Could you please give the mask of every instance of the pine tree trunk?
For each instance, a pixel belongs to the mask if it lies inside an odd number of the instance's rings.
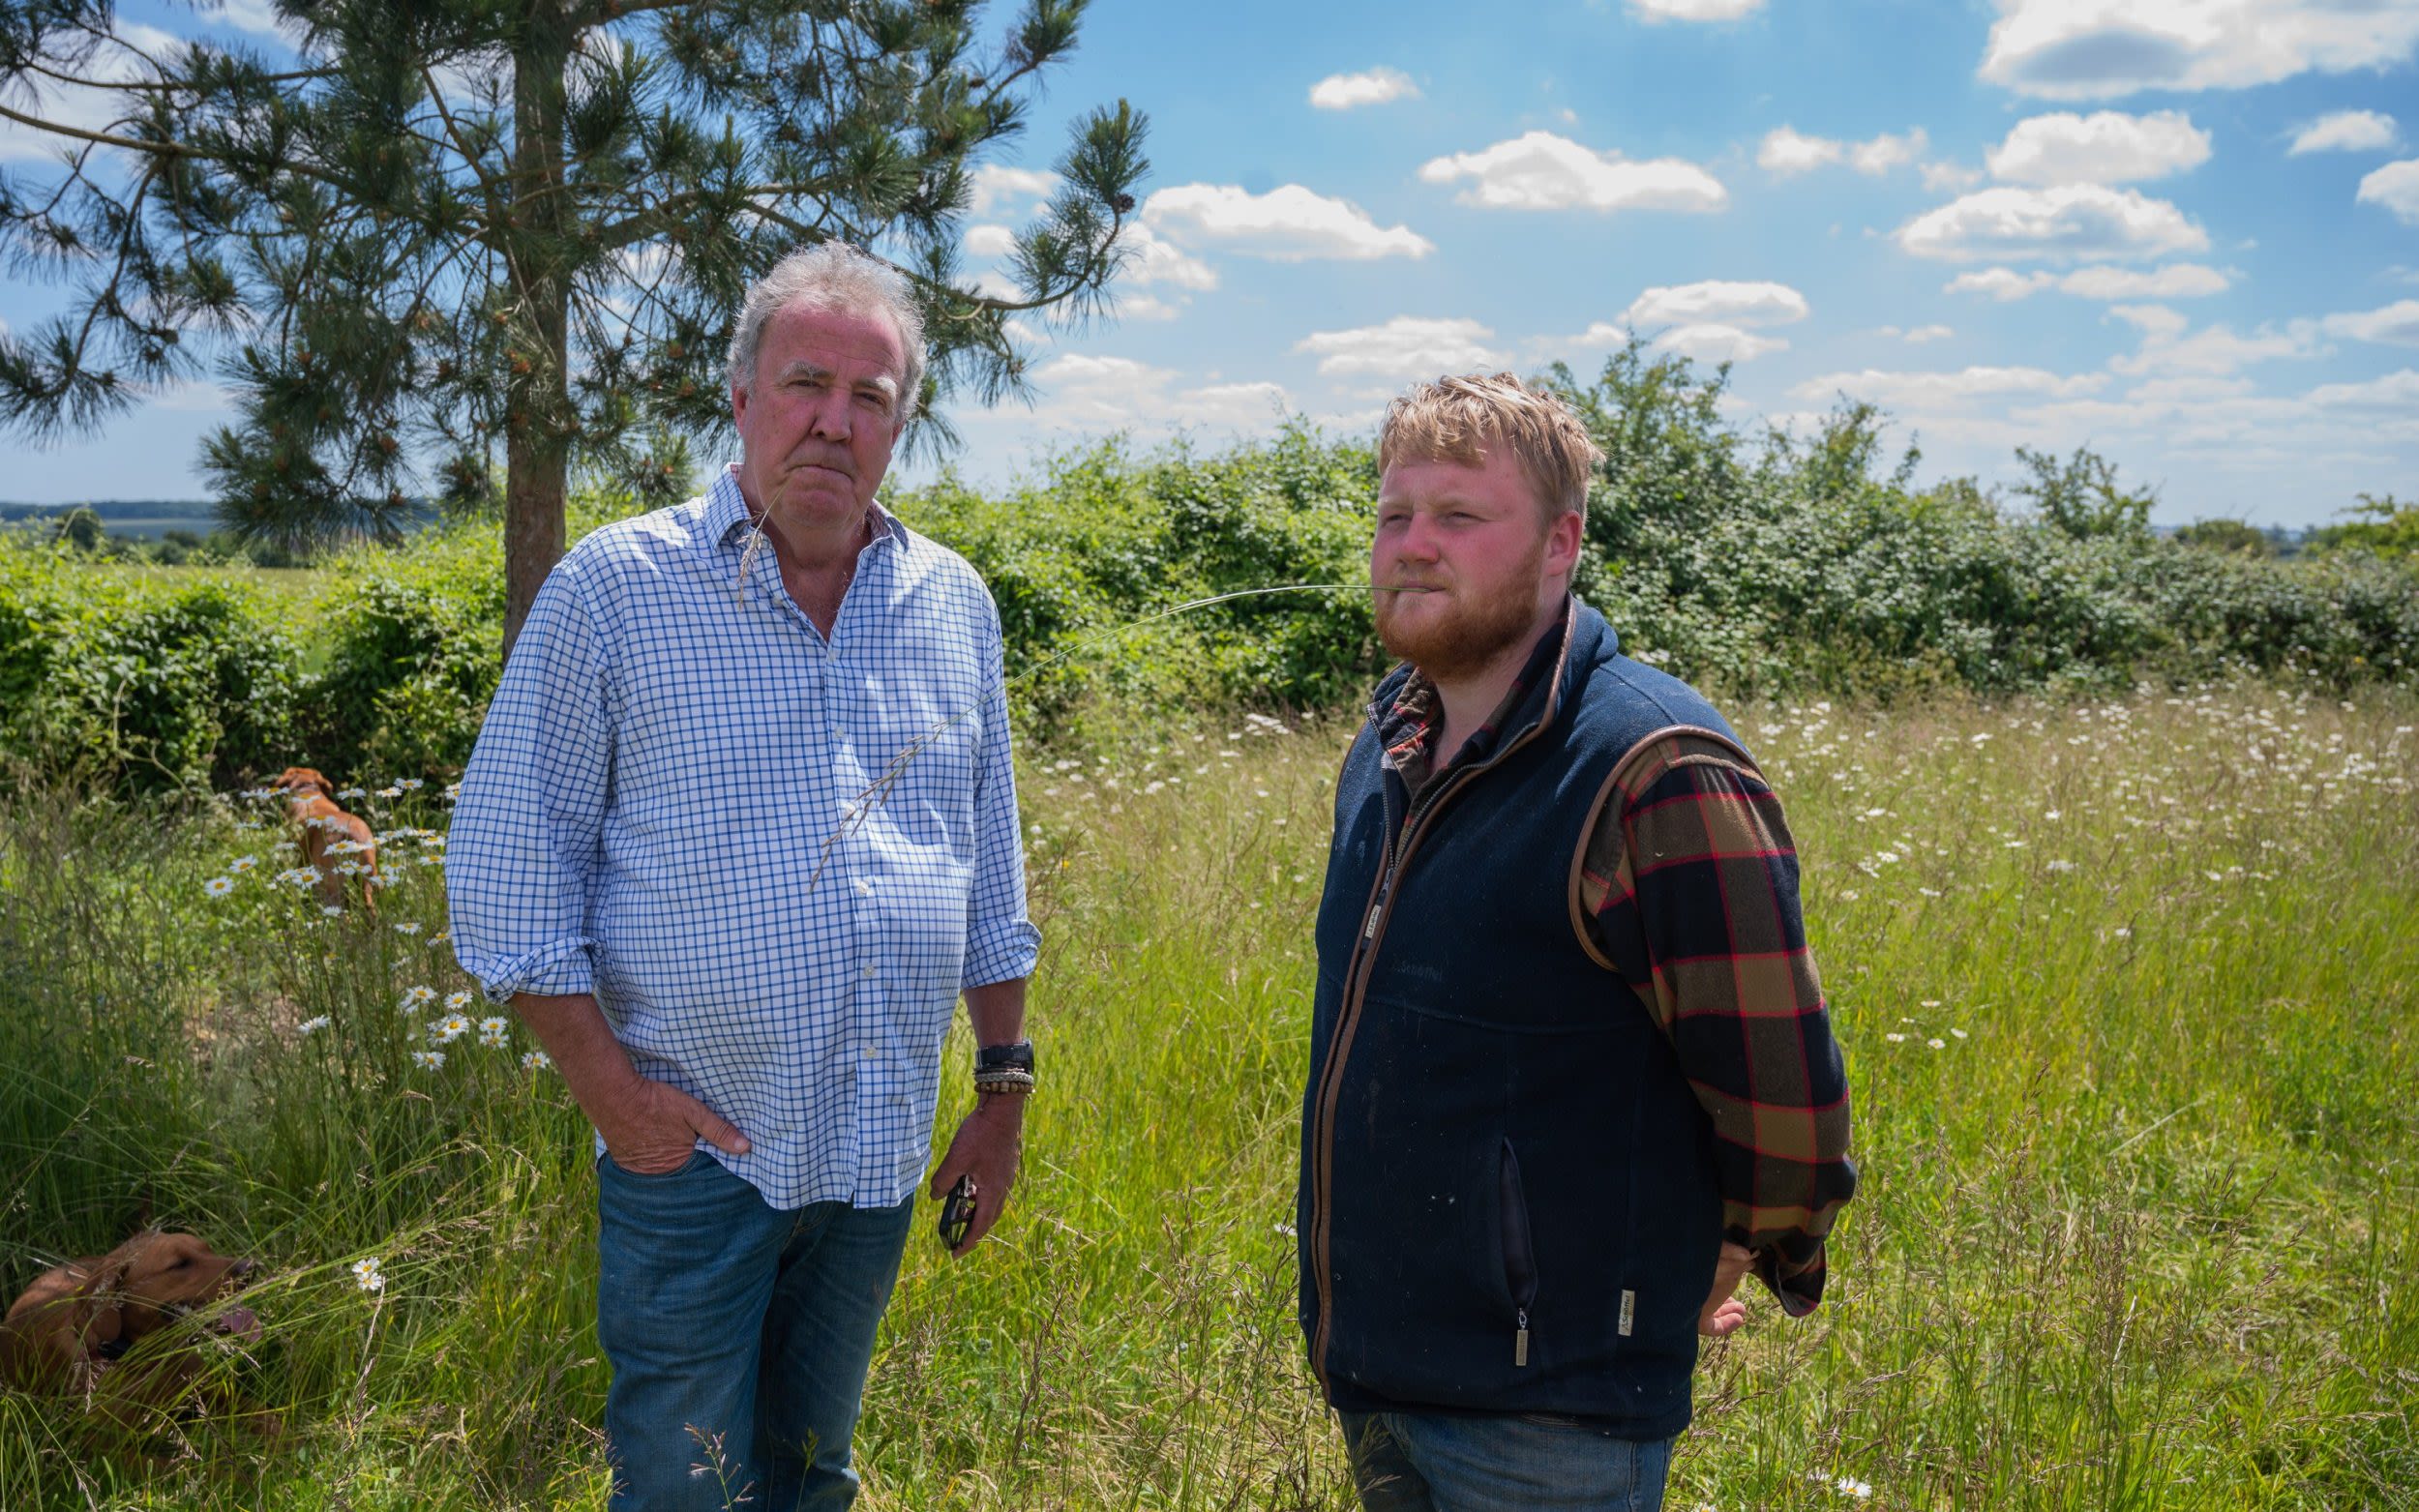
[[[504,245],[516,294],[507,410],[505,514],[505,652],[507,658],[539,589],[564,549],[568,465],[574,418],[568,392],[569,281],[564,205],[564,145],[565,75],[573,32],[557,5],[532,4],[524,32],[514,51],[515,141],[513,208]]]

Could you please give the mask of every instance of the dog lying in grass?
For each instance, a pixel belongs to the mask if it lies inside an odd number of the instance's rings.
[[[253,1311],[230,1300],[258,1268],[256,1261],[220,1255],[192,1233],[144,1230],[104,1256],[79,1258],[45,1272],[14,1302],[0,1324],[0,1381],[30,1392],[74,1395],[125,1427],[139,1427],[150,1414],[191,1408],[209,1361],[207,1346],[256,1343],[262,1329]]]
[[[374,912],[373,891],[376,858],[373,835],[368,822],[338,806],[332,784],[314,768],[289,766],[271,786],[287,793],[291,816],[300,829],[305,863],[320,873],[315,888],[323,904],[340,906],[345,900],[344,873],[339,869],[347,861],[359,865],[363,904]]]

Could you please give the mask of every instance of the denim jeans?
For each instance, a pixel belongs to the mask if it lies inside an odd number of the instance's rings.
[[[1656,1512],[1661,1505],[1673,1440],[1629,1441],[1576,1420],[1529,1415],[1454,1416],[1439,1414],[1346,1412],[1340,1415],[1356,1489],[1365,1512]]]
[[[856,1497],[849,1446],[880,1319],[895,1283],[914,1203],[870,1210],[825,1201],[788,1211],[770,1207],[757,1190],[700,1149],[679,1171],[658,1175],[634,1174],[600,1156],[598,1333],[613,1372],[605,1413],[613,1512],[838,1511]]]

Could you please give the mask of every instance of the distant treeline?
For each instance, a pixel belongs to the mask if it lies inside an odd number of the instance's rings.
[[[1632,652],[1734,697],[1819,692],[1878,700],[1953,688],[1987,695],[2258,674],[2330,686],[2419,681],[2419,506],[2373,498],[2284,557],[2264,531],[2223,520],[2163,535],[2147,523],[2152,499],[2097,454],[2019,451],[2024,482],[1999,495],[1963,477],[1917,485],[1918,455],[1887,456],[1883,415],[1846,403],[1810,434],[1744,433],[1722,417],[1724,375],[1631,346],[1587,383],[1557,368],[1550,379],[1578,409],[1608,457],[1593,493],[1577,590],[1605,612]],[[465,760],[500,666],[500,530],[493,521],[464,520],[334,556],[306,608],[239,571],[174,578],[103,569],[73,542],[19,531],[20,549],[0,550],[0,769],[17,781],[75,781],[131,791],[226,786],[298,760],[345,777],[444,776]],[[906,520],[969,556],[999,601],[1019,717],[1028,732],[1075,730],[1178,708],[1330,707],[1359,699],[1382,664],[1363,585],[1377,476],[1372,445],[1296,423],[1270,440],[1209,452],[1180,443],[1145,453],[1114,441],[1057,455],[1016,487],[983,492],[951,477],[889,499]],[[575,534],[638,507],[625,497],[589,494],[576,508]],[[1172,615],[1191,600],[1286,587]]]

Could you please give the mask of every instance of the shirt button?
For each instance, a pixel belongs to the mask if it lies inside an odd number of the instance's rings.
[[[861,1047],[860,1052],[863,1057],[869,1059],[874,1058],[877,1052],[876,1049],[871,1043]]]
[[[864,877],[855,878],[854,884],[861,893],[871,896],[876,890],[876,883],[872,878]]]
[[[875,968],[873,964],[869,964],[861,967],[860,974],[863,979],[872,979],[875,974]]]

